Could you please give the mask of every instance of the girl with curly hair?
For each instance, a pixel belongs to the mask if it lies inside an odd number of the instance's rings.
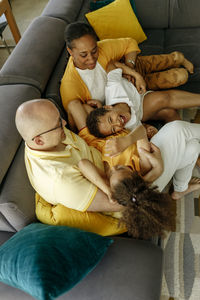
[[[111,202],[117,202],[125,208],[115,216],[119,218],[121,222],[125,223],[129,235],[133,236],[134,238],[147,239],[157,236],[163,237],[166,231],[171,231],[174,229],[175,219],[175,209],[174,202],[167,193],[160,193],[155,186],[153,187],[148,183],[144,181],[142,177],[135,172],[130,168],[126,166],[122,166],[118,165],[111,168],[108,172],[108,177],[98,169],[88,160],[84,159],[79,162],[79,168],[85,177],[95,184],[107,194]]]

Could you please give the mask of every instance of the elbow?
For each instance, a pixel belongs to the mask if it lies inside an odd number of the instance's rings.
[[[81,102],[81,101],[77,99],[73,99],[75,100],[71,100],[68,104],[68,113],[71,113],[71,115],[76,108],[78,104],[79,106]]]

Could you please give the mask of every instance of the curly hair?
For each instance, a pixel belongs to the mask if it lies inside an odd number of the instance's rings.
[[[97,42],[98,38],[95,31],[94,31],[93,27],[86,23],[82,22],[73,22],[66,26],[65,32],[64,33],[64,37],[67,47],[69,47],[71,50],[73,47],[73,41],[82,37],[82,36],[89,35],[93,37]]]
[[[175,227],[175,218],[176,216],[175,201],[173,201],[169,194],[165,193],[160,193],[157,189],[157,187],[153,187],[148,183],[146,183],[135,171],[131,176],[125,178],[114,186],[112,189],[112,197],[125,207],[122,213],[122,217],[120,221],[124,222],[127,226],[128,234],[134,236],[132,237],[146,240],[156,236],[164,237],[166,232],[164,231],[173,231]]]
[[[99,125],[98,127],[99,121],[99,117],[103,116],[109,111],[103,107],[100,108],[97,108],[90,112],[89,116],[88,114],[86,121],[86,124],[90,133],[96,137],[101,138],[105,138],[106,136],[99,131]]]

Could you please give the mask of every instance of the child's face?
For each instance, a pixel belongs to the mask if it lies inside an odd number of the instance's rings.
[[[112,190],[112,188],[122,180],[132,175],[133,171],[130,167],[126,166],[118,165],[113,167],[112,167],[110,171],[110,178],[109,178],[111,190]]]
[[[129,121],[131,116],[129,112],[125,112],[117,108],[113,107],[112,107],[108,109],[109,111],[104,115],[99,117],[98,120],[98,126],[100,133],[106,136],[108,136],[116,133],[120,131],[124,128],[126,123]]]

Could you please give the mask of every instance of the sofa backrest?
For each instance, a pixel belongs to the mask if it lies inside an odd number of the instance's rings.
[[[200,27],[200,15],[199,17],[200,9],[200,1],[198,0],[170,0],[169,15],[169,27],[172,28],[189,28]]]

